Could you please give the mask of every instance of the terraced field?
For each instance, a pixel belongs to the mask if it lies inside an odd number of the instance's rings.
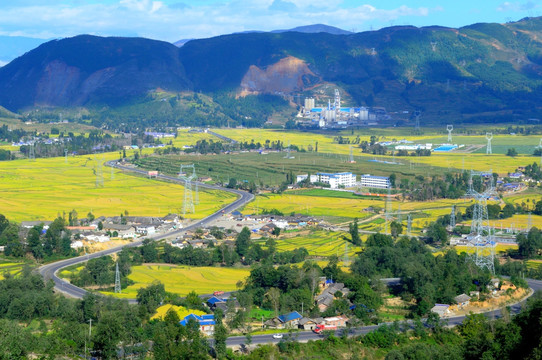
[[[198,267],[178,266],[166,264],[162,265],[152,265],[144,264],[144,265],[132,267],[132,273],[127,277],[136,283],[122,290],[122,294],[117,294],[106,292],[102,293],[121,298],[136,298],[137,294],[137,289],[147,286],[158,280],[164,284],[166,291],[183,296],[187,295],[190,291],[195,291],[199,294],[209,294],[217,290],[228,291],[236,290],[236,283],[245,279],[251,272],[247,269],[226,268],[212,267]]]
[[[289,251],[303,247],[308,251],[310,256],[325,257],[333,255],[337,255],[342,258],[345,253],[345,245],[349,257],[353,257],[357,252],[361,251],[361,247],[355,246],[343,237],[349,237],[349,235],[343,232],[314,231],[309,233],[305,232],[295,233],[287,233],[283,235],[276,240],[276,247],[278,251]]]
[[[6,274],[10,274],[12,276],[16,276],[21,272],[23,268],[26,264],[25,263],[21,263],[6,261],[0,260],[0,280],[4,279],[4,275]]]
[[[359,218],[361,224],[364,224],[364,218],[375,217],[375,213],[364,211],[369,207],[385,209],[385,199],[359,198],[324,197],[319,191],[315,197],[306,192],[287,192],[281,194],[264,194],[257,196],[256,200],[247,205],[244,211],[248,213],[257,213],[263,209],[276,209],[286,214],[293,212],[312,216],[328,218],[338,217],[348,219]],[[463,211],[472,202],[462,199],[441,199],[429,202],[404,202],[392,200],[392,212],[400,211],[403,222],[406,226],[407,212],[413,212],[413,227],[423,227],[426,222],[434,221],[439,216],[450,213],[452,205],[456,205],[456,209]],[[359,225],[361,229],[372,230],[364,225]],[[375,219],[375,224],[379,224]]]
[[[35,161],[23,160],[0,162],[0,212],[12,221],[35,220],[51,220],[64,212],[68,212],[75,208],[82,218],[91,210],[96,216],[111,216],[127,210],[131,215],[150,216],[163,216],[169,213],[181,213],[184,190],[182,186],[125,174],[115,169],[112,174],[109,168],[103,166],[104,186],[96,188],[95,163],[94,158],[87,156],[69,157],[67,164],[64,158],[55,158],[39,159]],[[234,196],[227,192],[200,190],[199,203],[196,207],[196,214],[189,216],[196,219],[207,216],[234,200]],[[119,157],[114,153],[106,153],[102,161]]]

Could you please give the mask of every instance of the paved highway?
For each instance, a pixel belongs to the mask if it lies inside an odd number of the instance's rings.
[[[291,334],[296,341],[318,340],[323,338],[323,335],[319,335],[312,332],[305,331]],[[274,339],[272,334],[268,334],[266,335],[254,335],[252,338],[252,344],[257,345],[255,344],[277,343],[281,341],[280,339]],[[366,334],[376,329],[381,325],[371,325],[357,328],[350,330],[349,336],[354,336]],[[232,347],[240,346],[242,344],[246,343],[246,337],[241,336],[227,338],[227,346]],[[447,321],[448,326],[455,326],[461,324],[464,320],[466,316],[446,317],[443,320]],[[542,291],[542,281],[538,280],[526,279],[530,287],[535,291]],[[502,315],[500,310],[496,310],[485,313],[485,315],[491,318],[498,318]],[[518,313],[525,301],[515,304],[511,308],[511,313]],[[336,336],[340,336],[345,329],[340,329],[335,332]],[[285,331],[283,340],[289,336]],[[388,279],[393,282],[397,279]]]
[[[81,263],[91,259],[115,253],[120,251],[125,247],[133,247],[140,246],[144,240],[139,240],[129,244],[94,253],[41,266],[38,270],[46,281],[52,279],[55,285],[55,289],[69,296],[76,298],[82,298],[88,291],[71,284],[56,275],[59,270],[65,267]],[[226,191],[238,195],[238,199],[215,213],[206,217],[183,228],[168,232],[163,234],[146,237],[150,239],[157,240],[182,234],[183,232],[207,225],[219,217],[224,213],[229,213],[243,206],[252,200],[254,196],[247,192],[234,189],[223,188],[219,186],[205,184],[197,182],[200,188]],[[109,161],[106,165],[112,167],[128,172],[138,173],[147,176],[147,171],[131,167],[121,165],[115,161]],[[163,175],[158,175],[157,179],[183,184],[183,181],[175,177]],[[132,303],[136,300],[128,300]]]

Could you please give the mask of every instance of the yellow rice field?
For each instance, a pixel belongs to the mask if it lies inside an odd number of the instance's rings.
[[[96,164],[92,156],[68,157],[68,162],[63,158],[53,158],[39,159],[35,161],[23,160],[0,162],[0,212],[12,221],[35,220],[51,220],[64,212],[68,212],[74,209],[78,211],[80,217],[85,217],[90,210],[96,216],[110,216],[117,215],[127,210],[130,215],[149,216],[163,216],[169,213],[181,213],[184,190],[182,186],[125,174],[117,170],[112,171],[107,167],[103,167],[104,186],[96,188],[95,172]],[[216,191],[200,191],[199,197],[200,203],[195,206],[197,212],[188,216],[197,219],[209,215],[234,200],[234,196],[226,192]],[[119,154],[107,153],[100,161],[116,158]]]
[[[206,314],[204,312],[199,310],[193,309],[188,309],[182,306],[178,306],[169,304],[158,307],[156,310],[156,313],[150,319],[158,319],[162,320],[166,315],[170,309],[176,312],[179,318],[182,319],[191,314],[200,315]]]
[[[135,282],[135,284],[123,289],[121,294],[102,292],[105,294],[122,298],[136,298],[137,294],[137,289],[147,286],[158,280],[164,284],[166,291],[183,296],[187,295],[190,291],[195,291],[199,294],[210,294],[217,290],[226,291],[233,291],[237,289],[236,285],[238,281],[243,281],[250,273],[249,269],[226,268],[212,267],[200,267],[178,266],[166,264],[162,265],[152,265],[144,264],[144,265],[132,267],[132,273],[127,277]]]

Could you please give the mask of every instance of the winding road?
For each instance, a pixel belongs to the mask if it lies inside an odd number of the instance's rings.
[[[74,298],[83,298],[88,291],[71,284],[56,275],[59,270],[66,267],[84,262],[90,259],[112,254],[120,251],[126,247],[136,247],[142,245],[143,239],[125,245],[102,251],[41,266],[38,270],[46,281],[53,279],[56,290]],[[198,182],[199,187],[209,189],[226,191],[240,196],[237,200],[211,215],[187,226],[167,233],[148,237],[149,239],[158,240],[177,235],[182,233],[208,224],[224,214],[228,213],[243,206],[252,200],[254,196],[247,192],[234,189],[230,189]],[[376,330],[381,324],[361,327],[349,330],[341,329],[334,333],[340,337],[344,331],[349,331],[349,336],[361,335]],[[284,339],[291,335],[297,341],[319,340],[324,336],[307,331],[290,334],[285,334]],[[278,343],[281,339],[275,339],[272,334],[252,336],[252,344]],[[146,176],[147,172],[143,170],[122,165],[114,161],[109,161],[105,165],[129,172],[137,173]],[[227,339],[227,346],[236,347],[246,343],[246,336],[232,336]],[[542,280],[525,279],[533,291],[542,291]],[[464,321],[465,316],[458,316],[445,318],[449,326],[456,326]],[[157,179],[183,184],[183,181],[175,177],[158,174]],[[501,317],[501,309],[485,313],[487,317],[496,318]],[[525,300],[510,307],[513,313],[519,313]],[[395,282],[400,279],[390,278],[386,282]],[[136,303],[132,298],[129,303]]]
[[[290,335],[285,329],[284,338],[285,340],[289,335],[296,341],[305,342],[311,340],[319,340],[323,339],[323,335],[319,335],[309,331],[295,332]],[[354,336],[366,334],[377,329],[381,324],[377,325],[372,325],[349,329],[340,329],[335,331],[335,336],[341,336],[344,331],[349,331],[348,336]],[[281,341],[280,339],[275,339],[272,334],[268,334],[264,335],[256,335],[252,336],[252,344],[258,344],[277,343]],[[227,338],[227,346],[232,347],[236,347],[246,343],[246,337],[242,336],[236,336]],[[448,326],[456,326],[460,324],[465,320],[466,316],[456,316],[443,318],[447,323]],[[525,279],[530,287],[535,291],[542,291],[542,280]],[[525,298],[524,300],[511,306],[511,313],[518,314],[526,300]],[[488,318],[497,318],[501,317],[501,309],[494,310],[484,313]],[[392,278],[391,281],[397,280]]]
[[[106,255],[116,253],[127,247],[136,247],[141,245],[144,239],[131,243],[95,253],[68,259],[41,266],[38,271],[43,277],[45,281],[53,280],[55,289],[60,292],[68,296],[81,299],[87,294],[87,291],[72,284],[58,277],[57,272],[63,268]],[[181,234],[188,230],[192,230],[206,225],[212,222],[218,218],[224,213],[229,213],[243,206],[252,200],[255,196],[250,193],[241,190],[225,188],[218,186],[198,182],[198,187],[214,190],[226,191],[237,195],[238,199],[216,212],[183,228],[178,229],[162,234],[147,237],[148,239],[159,240]],[[147,171],[122,165],[115,161],[108,161],[105,165],[118,169],[147,176]],[[184,184],[184,181],[172,176],[163,175],[159,174],[156,179],[175,183]],[[135,300],[132,299],[128,301],[134,304]]]

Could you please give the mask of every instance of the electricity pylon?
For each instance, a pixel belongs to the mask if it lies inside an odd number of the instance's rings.
[[[192,188],[192,182],[197,179],[195,168],[194,164],[184,165],[182,163],[180,167],[179,178],[185,181],[184,185],[185,189],[183,205],[182,210],[184,216],[188,212],[195,213],[194,201],[193,197]],[[198,188],[197,180],[195,181],[196,203],[199,203]],[[185,172],[185,168],[187,170],[192,169],[192,173]]]
[[[485,173],[477,173],[471,170],[471,178],[469,185],[468,195],[473,197],[475,201],[473,212],[473,218],[471,226],[471,232],[468,237],[467,250],[469,257],[479,268],[487,268],[493,275],[495,272],[494,266],[495,248],[495,242],[493,236],[493,230],[490,225],[488,216],[487,205],[487,200],[496,195],[492,177],[490,176],[484,192],[478,192],[472,188],[472,179],[473,175],[477,174],[481,175]],[[490,170],[487,174],[493,174]]]
[[[118,261],[116,264],[115,279],[115,285],[114,292],[117,293],[121,293],[121,289],[120,274],[118,265]]]

